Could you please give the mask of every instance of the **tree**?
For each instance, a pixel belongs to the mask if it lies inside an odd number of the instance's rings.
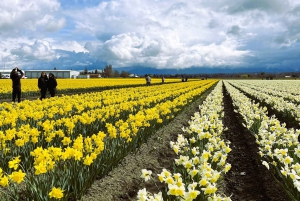
[[[96,68],[95,73],[96,74],[98,74],[98,70]]]
[[[295,79],[297,78],[297,75],[295,74],[290,75]]]
[[[105,77],[112,77],[113,75],[112,65],[107,65],[104,70],[104,73]]]
[[[124,77],[129,77],[130,73],[123,70],[120,75],[120,77],[126,78]]]
[[[85,75],[88,74],[88,71],[87,67],[85,67],[84,72]]]
[[[54,66],[54,70],[57,70],[56,66],[55,68]]]
[[[118,70],[114,70],[113,76],[115,77],[119,77],[120,76]]]

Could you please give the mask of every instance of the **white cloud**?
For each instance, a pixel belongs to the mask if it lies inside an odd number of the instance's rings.
[[[61,29],[65,26],[66,22],[65,18],[63,18],[57,19],[53,17],[55,16],[46,15],[45,14],[44,18],[36,22],[36,24],[44,26],[46,31],[53,32],[57,31]]]
[[[55,52],[53,51],[51,46],[49,42],[45,41],[41,41],[37,40],[31,45],[25,44],[21,44],[20,47],[16,48],[11,50],[12,55],[14,55],[18,58],[28,60],[51,60],[55,58]]]
[[[54,0],[43,0],[39,1],[29,0],[24,0],[20,1],[16,0],[4,0],[0,2],[1,13],[0,11],[0,31],[1,35],[10,36],[14,36],[11,34],[18,34],[22,33],[27,30],[32,31],[37,30],[38,26],[46,26],[49,21],[46,19],[51,19],[51,20],[55,19],[54,15],[56,11],[58,11],[60,5],[58,1]],[[50,18],[47,16],[52,16]]]
[[[249,54],[249,51],[236,50],[238,46],[237,42],[229,39],[218,45],[213,43],[208,45],[202,44],[197,44],[193,46],[188,46],[184,43],[180,43],[178,38],[174,37],[159,38],[155,39],[147,36],[140,36],[135,33],[128,33],[115,36],[104,44],[102,49],[101,57],[107,59],[109,63],[123,66],[126,65],[135,65],[141,63],[145,63],[149,66],[161,68],[185,68],[188,66],[219,66],[232,65],[230,66],[242,65],[242,59],[244,55]]]
[[[80,44],[76,41],[61,41],[61,43],[59,44],[53,45],[53,49],[65,50],[68,51],[73,52],[71,51],[78,52],[87,52],[87,51],[84,47],[84,46]]]

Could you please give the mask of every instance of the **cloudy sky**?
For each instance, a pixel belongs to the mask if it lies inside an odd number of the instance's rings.
[[[104,68],[106,64],[111,64],[114,68],[138,66],[140,67],[169,68],[184,69],[192,66],[196,67],[227,68],[266,68],[299,70],[300,60],[300,0],[185,0],[119,0],[115,1],[87,0],[0,0],[0,67],[8,69],[18,66],[24,69],[79,69],[99,69]]]

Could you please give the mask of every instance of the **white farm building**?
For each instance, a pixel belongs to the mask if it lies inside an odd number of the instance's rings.
[[[42,72],[44,72],[48,75],[50,74],[48,73],[53,73],[56,78],[73,78],[73,79],[77,77],[79,75],[79,71],[67,70],[25,70],[25,74],[27,77],[28,78],[36,78],[40,77]]]
[[[36,78],[40,77],[40,76],[42,72],[46,72],[47,75],[49,75],[49,73],[53,73],[56,78],[70,78],[74,79],[78,77],[80,72],[79,71],[69,70],[23,70],[21,69],[24,73],[27,78]],[[9,76],[12,70],[4,69],[5,70],[0,70],[0,71],[2,78],[9,78]]]

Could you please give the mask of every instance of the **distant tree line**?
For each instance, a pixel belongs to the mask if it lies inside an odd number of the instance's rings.
[[[261,79],[270,80],[284,78],[288,78],[295,79],[300,78],[300,72],[292,72],[276,73],[272,73],[259,72],[255,73],[227,73],[229,74],[223,73],[217,73],[211,74],[207,73],[203,74],[199,73],[195,74],[149,74],[151,77],[156,78],[162,78],[160,77],[169,78],[195,78],[206,79],[210,78],[229,79]],[[100,75],[100,77],[108,78],[117,77],[124,77],[122,78],[130,77],[131,73],[123,70],[120,73],[118,70],[114,70],[111,64],[107,65],[103,69],[99,70],[97,69],[93,71],[88,71],[87,67],[85,67],[84,71],[79,73],[82,75],[93,74]],[[147,74],[143,75],[146,77]]]
[[[267,80],[280,79],[284,78],[287,79],[287,78],[291,79],[295,79],[300,78],[300,72],[291,72],[273,73],[265,72],[261,72],[259,73],[250,73],[246,74],[244,73],[226,74],[217,74],[213,76],[216,77],[223,78],[242,79],[258,79]]]
[[[100,70],[97,69],[94,71],[89,72],[86,66],[83,72],[80,72],[81,75],[94,74],[98,74],[102,77],[108,78],[115,77],[130,77],[128,76],[132,73],[123,70],[120,74],[118,70],[113,70],[112,65],[111,64],[107,65],[106,65],[104,69]]]

